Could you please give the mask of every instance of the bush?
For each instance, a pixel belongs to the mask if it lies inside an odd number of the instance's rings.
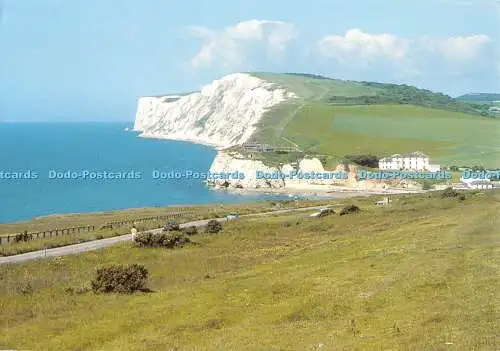
[[[91,283],[92,292],[101,293],[110,293],[114,292],[119,293],[133,293],[133,292],[145,289],[149,272],[143,265],[132,264],[134,265],[114,265],[98,268],[96,274],[95,278]]]
[[[215,234],[221,231],[222,229],[222,225],[219,221],[215,220],[210,220],[207,224],[205,232],[209,234]]]
[[[15,242],[25,242],[29,241],[33,239],[31,234],[29,234],[26,230],[22,233],[20,233],[15,236],[14,239]]]
[[[444,198],[454,198],[459,196],[460,194],[459,192],[455,190],[451,187],[448,187],[441,193],[441,197]]]
[[[164,231],[179,231],[180,229],[180,225],[178,223],[174,222],[168,222],[163,228]]]
[[[340,212],[340,216],[349,214],[356,213],[360,212],[360,208],[354,205],[347,205],[349,206],[345,206]]]
[[[183,231],[184,234],[189,236],[194,235],[196,235],[198,232],[198,230],[196,226],[192,226],[185,228]]]
[[[190,239],[182,232],[165,232],[157,234],[150,232],[140,233],[136,236],[135,241],[139,246],[146,247],[164,247],[168,248],[181,247],[190,242]]]
[[[352,162],[356,164],[364,167],[377,168],[379,165],[379,160],[377,156],[373,155],[346,155],[344,156],[345,160]]]
[[[140,246],[151,246],[152,242],[152,237],[154,234],[150,232],[138,232],[135,238],[135,242]]]

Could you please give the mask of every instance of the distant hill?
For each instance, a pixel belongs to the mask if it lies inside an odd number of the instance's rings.
[[[469,93],[460,96],[456,98],[456,100],[470,102],[489,102],[500,101],[500,93]]]
[[[269,110],[257,125],[257,129],[253,135],[253,140],[274,145],[289,146],[298,146],[304,153],[322,155],[338,160],[346,155],[375,154],[379,156],[416,151],[422,151],[430,156],[432,162],[451,165],[469,165],[481,164],[491,166],[499,166],[500,150],[495,146],[500,126],[500,120],[493,115],[486,105],[468,103],[437,92],[405,85],[372,82],[339,80],[311,74],[297,73],[250,73],[278,87],[282,87],[297,94],[300,99],[285,102]]]

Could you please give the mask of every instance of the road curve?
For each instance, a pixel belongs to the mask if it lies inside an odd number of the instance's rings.
[[[70,255],[104,248],[115,245],[122,242],[131,241],[133,236],[129,234],[119,236],[96,240],[49,249],[34,251],[17,255],[4,257],[0,257],[0,264],[15,263],[20,263],[30,260],[48,257],[54,257]],[[292,212],[313,210],[326,207],[327,206],[316,206],[310,207],[282,210],[244,215],[239,217],[254,217],[287,213]],[[183,228],[192,226],[201,227],[206,225],[210,219],[189,222],[181,224],[180,227]],[[219,221],[226,222],[227,218],[213,218]],[[162,228],[158,228],[160,229],[148,230],[156,233],[161,232]]]

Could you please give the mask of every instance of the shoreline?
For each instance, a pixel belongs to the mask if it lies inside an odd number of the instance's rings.
[[[312,185],[301,187],[289,188],[285,187],[281,188],[227,188],[207,185],[211,190],[218,191],[226,191],[243,195],[248,194],[263,194],[286,195],[293,197],[294,195],[305,196],[312,196],[338,198],[363,197],[381,195],[415,194],[425,193],[425,191],[412,190],[406,189],[367,189],[333,186],[315,185],[317,186]]]

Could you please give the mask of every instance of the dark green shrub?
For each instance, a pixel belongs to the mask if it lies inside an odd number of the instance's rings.
[[[222,229],[222,225],[219,221],[215,220],[210,220],[207,224],[205,231],[206,233],[211,234],[215,234],[221,231]]]
[[[133,293],[133,292],[145,289],[149,272],[144,266],[135,264],[130,265],[114,265],[98,268],[94,280],[92,280],[91,285],[92,291],[99,293]]]
[[[379,160],[377,156],[373,155],[346,155],[344,156],[345,160],[352,162],[356,164],[364,167],[377,168],[379,164]]]
[[[30,234],[25,230],[23,233],[20,233],[15,236],[14,239],[15,242],[25,242],[29,241],[33,239],[32,235]]]
[[[150,232],[140,233],[136,236],[135,241],[139,246],[146,247],[163,247],[168,248],[181,247],[190,242],[190,239],[182,232],[176,231],[171,232],[164,232],[156,234]]]
[[[458,198],[460,201],[464,201],[466,198],[465,194],[460,194],[458,197]]]
[[[454,198],[460,195],[460,193],[452,188],[453,187],[447,187],[441,194],[441,198]]]
[[[138,232],[135,238],[135,242],[140,246],[151,246],[153,233],[149,232]]]
[[[196,226],[191,226],[183,229],[183,233],[189,236],[194,235],[196,235],[198,232],[198,230]]]
[[[175,222],[169,222],[163,227],[163,231],[177,231],[181,230],[179,224]]]
[[[169,248],[182,247],[191,241],[183,232],[173,232],[171,233],[164,233],[153,235],[153,246],[158,247],[164,247]]]
[[[346,215],[349,214],[356,213],[360,212],[360,210],[358,206],[352,205],[347,205],[349,206],[345,206],[340,212],[340,216]]]

